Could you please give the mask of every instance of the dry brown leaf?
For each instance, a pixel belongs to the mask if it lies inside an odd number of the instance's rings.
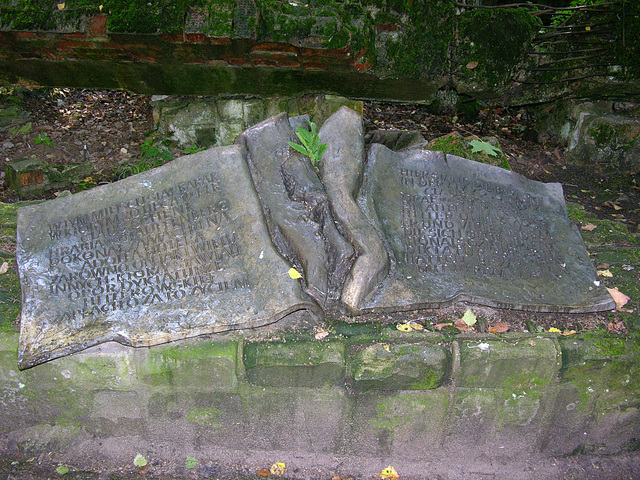
[[[587,231],[592,231],[597,228],[597,226],[591,223],[587,223],[587,224],[582,226],[581,229]]]
[[[620,310],[631,298],[619,291],[617,287],[614,288],[607,288],[608,292],[612,297],[616,305],[616,310]]]
[[[434,328],[440,331],[444,328],[454,326],[450,323],[440,323],[435,325],[434,324]]]
[[[528,342],[530,346],[534,347],[536,346],[536,342],[533,340],[531,340]]]
[[[321,328],[318,328],[314,336],[316,340],[321,340],[328,336],[330,332]]]
[[[269,476],[271,474],[270,470],[266,469],[260,469],[256,471],[257,475],[265,477]]]
[[[467,69],[473,69],[477,67],[478,66],[478,62],[474,61],[470,61],[466,66]]]
[[[505,333],[509,331],[509,327],[506,323],[502,322],[499,322],[489,328],[490,333],[499,334]]]
[[[0,267],[0,275],[3,274],[4,274],[8,271],[9,267],[9,263],[5,261],[5,263],[4,261]]]
[[[614,202],[609,200],[604,202],[603,205],[609,208],[611,208],[617,211],[622,209],[623,208]]]
[[[606,277],[610,278],[614,276],[613,275],[612,272],[608,269],[604,270],[598,270],[597,273],[598,276]]]
[[[459,319],[458,319],[454,322],[454,326],[461,332],[466,333],[472,332],[474,330],[461,318]]]

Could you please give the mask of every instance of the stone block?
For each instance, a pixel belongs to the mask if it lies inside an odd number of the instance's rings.
[[[640,118],[616,114],[600,114],[588,104],[576,112],[577,120],[569,138],[567,153],[568,160],[578,163],[597,166],[607,171],[617,173],[632,173],[637,171],[640,164]]]
[[[215,341],[198,339],[194,341],[174,345],[159,347],[146,351],[144,355],[138,355],[137,362],[138,377],[144,382],[153,387],[168,386],[175,388],[214,391],[228,391],[234,389],[237,385],[237,377],[236,370],[238,350],[238,341]]]
[[[494,340],[478,341],[458,341],[460,366],[454,374],[454,379],[456,386],[464,388],[493,388],[506,386],[527,391],[549,382],[558,374],[561,364],[561,353],[555,340],[551,338],[521,338],[513,341],[498,341]]]
[[[359,390],[426,390],[436,388],[440,386],[448,371],[450,356],[446,349],[437,345],[401,344],[390,345],[374,344],[364,349],[355,356],[352,362],[352,373],[354,381],[354,387]]]
[[[431,458],[435,452],[441,450],[443,437],[446,427],[450,404],[450,392],[446,389],[394,392],[368,392],[350,397],[351,402],[348,419],[344,423],[344,433],[341,439],[340,451],[351,455],[401,458],[416,460],[423,458]]]
[[[295,343],[251,343],[244,346],[244,359],[247,379],[254,384],[287,387],[320,387],[343,382],[345,371],[345,347],[343,343],[293,342]]]
[[[640,352],[633,342],[628,342],[622,338],[599,337],[595,338],[586,338],[583,336],[568,336],[557,338],[562,351],[562,365],[563,369],[576,366],[585,366],[589,361],[592,365],[595,362],[605,363],[611,360],[633,362],[636,356]]]
[[[26,194],[45,191],[46,181],[44,173],[48,166],[45,162],[34,157],[26,159],[22,159],[7,163],[5,167],[5,177],[8,187],[17,193],[22,194]]]
[[[63,189],[69,187],[75,183],[88,176],[93,172],[93,165],[89,162],[78,164],[59,166],[53,166],[35,157],[8,162],[5,166],[5,171],[7,186],[21,196],[41,194],[46,191]]]

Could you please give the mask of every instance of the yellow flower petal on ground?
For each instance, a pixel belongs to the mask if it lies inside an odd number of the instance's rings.
[[[280,476],[284,474],[285,466],[285,464],[281,462],[276,462],[270,467],[270,471],[272,475]]]
[[[384,478],[387,480],[398,480],[399,476],[397,472],[393,466],[388,466],[380,473],[380,477]]]
[[[298,279],[302,278],[302,275],[294,268],[290,268],[288,272],[291,279]]]

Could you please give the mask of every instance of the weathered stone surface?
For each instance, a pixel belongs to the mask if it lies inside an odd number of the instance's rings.
[[[18,263],[20,268],[23,302],[19,365],[24,368],[110,340],[133,346],[146,346],[218,331],[261,326],[275,321],[298,309],[318,309],[301,290],[299,282],[288,275],[289,266],[273,249],[245,161],[243,147],[233,146],[210,150],[178,159],[165,166],[116,183],[60,199],[20,209],[18,216]]]
[[[393,152],[382,146],[375,145],[370,148],[365,185],[359,199],[369,219],[383,235],[392,255],[394,267],[381,286],[359,305],[360,310],[403,309],[435,307],[462,300],[498,307],[543,311],[586,312],[613,308],[613,300],[600,283],[578,232],[568,219],[561,185],[535,182],[506,170],[438,152],[422,151]]]
[[[245,345],[244,352],[244,357],[247,379],[253,383],[275,387],[318,387],[329,384],[338,384],[344,381],[345,361],[345,345],[337,342],[322,343],[312,342],[296,342],[294,343],[253,343]]]
[[[364,149],[362,118],[352,110],[344,106],[324,124],[319,133],[320,141],[327,144],[327,149],[320,162],[320,171],[336,218],[358,255],[342,289],[341,299],[350,311],[357,311],[364,298],[375,289],[388,273],[390,267],[389,254],[379,234],[355,200],[362,185],[365,156]]]
[[[434,389],[440,386],[449,369],[449,355],[445,349],[437,345],[403,344],[388,345],[374,344],[359,352],[352,361],[352,372],[354,380],[354,386],[359,390],[375,389],[380,390],[423,390]]]
[[[307,114],[320,125],[341,106],[346,105],[362,114],[363,102],[329,95],[319,95],[287,98],[281,97],[236,96],[232,97],[221,95],[200,97],[160,96],[152,98],[154,120],[160,132],[174,140],[181,146],[186,148],[195,145],[203,147],[231,145],[244,130],[280,113],[286,111],[290,117]]]
[[[294,132],[285,113],[262,122],[247,130],[236,141],[247,147],[249,164],[257,191],[265,211],[265,216],[277,249],[292,262],[301,265],[307,285],[307,292],[323,307],[337,299],[340,287],[351,265],[354,255],[354,249],[339,233],[332,217],[324,187],[308,158],[289,148],[289,142],[295,140]]]
[[[543,386],[553,379],[559,371],[561,366],[561,353],[555,341],[549,338],[536,338],[535,340],[525,339],[509,343],[491,340],[475,342],[458,342],[460,363],[460,370],[453,377],[458,387],[475,388],[494,388],[502,386],[513,389],[521,389],[525,391]]]
[[[570,161],[587,165],[592,165],[607,171],[622,174],[628,173],[635,174],[640,167],[640,118],[610,113],[604,115],[595,108],[584,108],[591,106],[587,104],[578,114],[576,123],[570,134],[567,151],[567,156]]]

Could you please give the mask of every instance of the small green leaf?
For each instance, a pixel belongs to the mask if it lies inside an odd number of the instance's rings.
[[[147,459],[142,455],[138,453],[135,457],[134,460],[134,465],[137,467],[143,467],[147,465]]]
[[[462,318],[466,325],[470,327],[474,325],[477,321],[476,315],[469,309],[465,312],[465,313]]]
[[[490,143],[474,139],[469,142],[473,148],[472,153],[484,152],[491,156],[496,157],[503,152],[499,148],[492,145]]]
[[[60,475],[64,475],[68,473],[69,472],[69,468],[63,465],[59,465],[56,469],[56,472]]]
[[[297,151],[303,154],[304,155],[308,155],[308,150],[304,147],[302,145],[291,142],[289,142],[289,145]]]
[[[185,468],[188,469],[192,469],[196,467],[198,462],[197,463],[197,459],[193,457],[187,456],[185,464]]]
[[[325,151],[327,147],[327,145],[326,143],[321,145],[320,146],[318,150],[318,159],[322,156]]]

